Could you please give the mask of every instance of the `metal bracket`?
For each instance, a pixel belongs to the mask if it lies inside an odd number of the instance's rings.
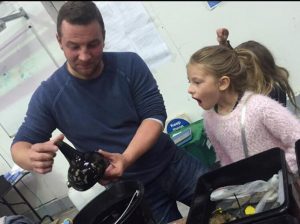
[[[6,28],[6,22],[22,17],[26,17],[24,18],[29,19],[29,18],[27,14],[23,8],[22,7],[18,9],[21,10],[17,13],[10,15],[0,18],[0,32]]]

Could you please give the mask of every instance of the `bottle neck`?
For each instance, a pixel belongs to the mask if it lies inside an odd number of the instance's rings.
[[[58,141],[60,142],[55,143],[58,147],[62,153],[69,162],[76,159],[76,156],[80,156],[81,158],[82,154],[82,153],[77,150],[76,150],[72,147],[63,141]]]

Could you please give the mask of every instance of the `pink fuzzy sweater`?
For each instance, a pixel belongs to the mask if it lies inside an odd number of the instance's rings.
[[[266,96],[255,94],[248,100],[246,108],[245,125],[246,138],[249,152],[249,156],[253,155],[271,148],[278,147],[285,151],[286,160],[291,171],[294,173],[298,170],[295,153],[295,144],[296,140],[300,139],[300,120],[287,109],[277,102]],[[230,113],[226,115],[220,115],[212,109],[204,112],[204,123],[208,138],[209,138],[216,151],[217,156],[223,166],[239,160],[245,158],[242,144],[240,123],[242,106],[247,97],[252,92],[246,92],[234,110]]]

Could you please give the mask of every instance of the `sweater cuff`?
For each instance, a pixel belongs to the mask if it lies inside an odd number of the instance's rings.
[[[164,128],[164,125],[162,121],[156,118],[147,118],[144,120],[152,120],[158,122],[160,125],[161,123],[162,128]]]

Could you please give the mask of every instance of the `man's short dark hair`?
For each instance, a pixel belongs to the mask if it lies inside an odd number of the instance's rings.
[[[71,24],[82,25],[86,25],[94,21],[98,21],[102,29],[103,36],[105,37],[105,29],[103,19],[101,14],[97,6],[91,1],[67,1],[60,9],[58,13],[57,22],[57,32],[60,37],[62,35],[61,31],[61,27],[63,20],[67,20],[66,21]]]

